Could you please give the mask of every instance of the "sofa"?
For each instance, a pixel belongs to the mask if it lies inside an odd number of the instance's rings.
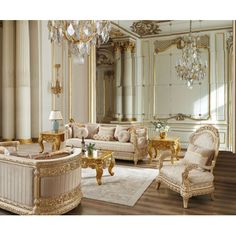
[[[65,125],[65,146],[81,147],[82,136],[84,138],[86,146],[90,143],[95,144],[95,149],[102,150],[108,150],[113,151],[113,157],[116,159],[125,160],[129,160],[133,161],[136,166],[139,160],[143,160],[147,157],[148,141],[147,132],[147,128],[141,125],[126,125],[104,124],[93,124],[89,123],[85,124],[80,124],[73,121]]]
[[[78,206],[80,203],[82,196],[80,182],[81,184],[81,169],[79,157],[80,149],[65,149],[52,153],[33,155],[17,152],[10,152],[4,149],[5,144],[2,147],[0,142],[0,208],[4,209],[17,214],[26,215],[42,215],[63,214]]]

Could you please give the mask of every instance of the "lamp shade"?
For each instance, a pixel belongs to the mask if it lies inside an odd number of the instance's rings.
[[[50,113],[49,120],[62,120],[63,119],[60,111],[56,110],[52,110]]]

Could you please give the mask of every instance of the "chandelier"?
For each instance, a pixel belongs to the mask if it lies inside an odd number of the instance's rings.
[[[183,43],[184,45],[182,51],[182,57],[177,64],[175,68],[176,68],[177,75],[181,80],[185,80],[188,88],[192,88],[194,81],[198,81],[203,80],[206,75],[207,64],[207,60],[203,66],[200,55],[200,51],[197,47],[197,43],[199,39],[199,37],[194,35],[192,35],[191,31],[192,21],[190,21],[190,32],[188,36],[183,39]]]
[[[49,38],[51,42],[55,42],[60,45],[64,39],[65,40],[68,41],[70,53],[74,55],[79,57],[83,62],[84,56],[89,54],[90,48],[92,45],[96,45],[100,46],[100,44],[105,43],[109,40],[109,33],[111,29],[111,25],[110,21],[100,20],[102,21],[82,20],[50,20],[48,22]]]

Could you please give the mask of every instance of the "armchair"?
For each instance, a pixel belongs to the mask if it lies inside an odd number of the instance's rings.
[[[159,173],[156,179],[158,190],[162,182],[163,183],[166,184],[170,189],[179,193],[183,198],[183,207],[186,208],[188,207],[188,200],[193,196],[199,195],[210,194],[213,201],[214,195],[213,196],[214,188],[214,177],[213,172],[218,154],[219,148],[219,134],[217,129],[211,125],[205,125],[197,130],[190,136],[188,148],[184,158],[180,161],[173,165],[163,165],[163,160],[171,154],[168,152],[164,152],[160,158]]]

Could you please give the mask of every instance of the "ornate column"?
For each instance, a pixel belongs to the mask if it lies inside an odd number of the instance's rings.
[[[29,40],[29,21],[17,21],[16,24],[16,138],[23,143],[31,143],[31,106],[30,101],[31,103],[30,96],[30,56],[29,49],[30,45]]]
[[[123,45],[124,49],[124,63],[123,90],[123,105],[122,103],[123,109],[123,120],[126,121],[132,121],[133,119],[133,89],[132,70],[132,56],[131,54],[134,49],[134,42],[127,41],[126,43],[125,41]]]
[[[15,49],[14,44],[15,46],[15,25],[14,21],[3,21],[3,29],[2,52],[2,136],[4,140],[11,140],[15,138],[15,126],[14,122],[15,118],[15,98],[14,94],[15,94],[14,90],[15,84],[15,76],[14,65],[15,57],[14,53]]]
[[[121,51],[121,44],[118,42],[117,41],[114,45],[115,59],[115,97],[114,101],[115,105],[114,104],[115,110],[115,119],[119,121],[121,121],[123,115],[122,112],[122,91],[121,74],[122,70]]]
[[[88,87],[89,97],[88,101],[89,103],[89,122],[92,123],[96,123],[96,47],[94,46],[92,46],[90,50],[90,53],[88,57],[89,63],[89,72],[88,70],[89,78],[89,89]]]

